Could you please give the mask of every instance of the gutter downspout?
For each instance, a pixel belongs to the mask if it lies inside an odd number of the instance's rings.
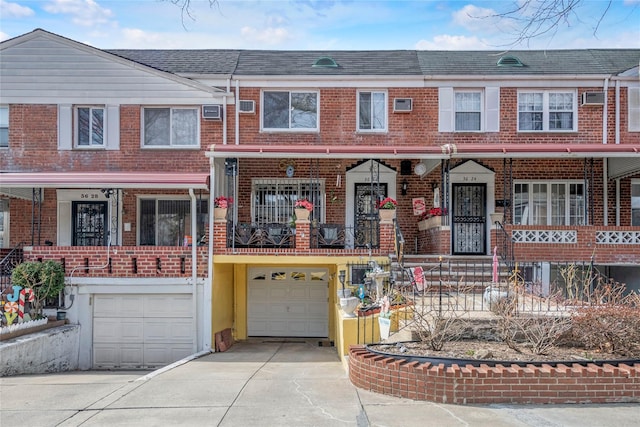
[[[213,193],[215,186],[215,170],[214,163],[215,159],[211,156],[210,161],[210,185],[209,183],[210,192],[208,212],[209,212],[208,219],[209,228],[207,262],[207,277],[203,292],[203,317],[204,321],[203,330],[203,350],[216,351],[212,346],[212,295],[213,277],[214,271],[213,266],[214,224],[214,220],[213,216],[214,208],[214,200]]]
[[[603,222],[604,226],[608,226],[608,181],[607,177],[608,173],[608,158],[603,158],[603,202],[604,209],[603,210]]]
[[[224,110],[223,119],[223,144],[226,145],[228,136],[227,137],[228,132],[227,127],[228,127],[227,114],[226,115],[228,105],[227,100],[227,95],[225,94],[223,97]],[[231,93],[230,92],[230,79],[227,79],[226,93]]]
[[[615,89],[615,144],[620,144],[620,80],[616,80]]]
[[[239,128],[240,130],[239,121],[239,116],[240,118],[239,109],[239,80],[236,80],[235,83],[236,108],[235,111],[235,144],[239,146]]]
[[[607,135],[608,129],[608,96],[609,78],[605,78],[603,88],[604,95],[603,118],[603,134],[602,136],[603,144],[608,144],[608,133]]]
[[[194,329],[196,332],[196,336],[193,345],[193,353],[197,352],[199,347],[198,342],[201,341],[201,334],[197,332],[202,330],[198,326],[197,293],[197,246],[196,242],[197,230],[197,226],[196,197],[193,189],[189,187],[189,194],[191,201],[191,233],[192,239],[191,246],[192,268],[192,306]]]

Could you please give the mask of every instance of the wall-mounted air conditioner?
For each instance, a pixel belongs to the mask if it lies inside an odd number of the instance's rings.
[[[604,103],[604,92],[586,92],[582,93],[582,100],[581,104],[584,105],[603,105]]]
[[[202,105],[202,118],[212,120],[222,120],[222,105]]]
[[[394,112],[411,112],[412,110],[412,99],[410,98],[395,98],[394,101]]]
[[[255,113],[255,101],[251,100],[239,100],[239,104],[238,108],[240,113]]]

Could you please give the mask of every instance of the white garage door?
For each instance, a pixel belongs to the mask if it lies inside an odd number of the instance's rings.
[[[190,294],[153,295],[103,295],[94,295],[93,302],[93,366],[97,369],[119,369],[156,368],[169,364],[193,353],[193,345],[194,333],[192,319],[192,299]]]
[[[306,337],[328,337],[328,270],[321,268],[262,268],[256,267],[249,269],[248,282],[248,304],[247,311],[249,336]]]

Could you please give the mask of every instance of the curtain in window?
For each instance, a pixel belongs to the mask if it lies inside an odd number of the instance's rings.
[[[520,93],[518,97],[519,125],[519,130],[543,130],[543,93]]]
[[[198,127],[198,117],[195,109],[172,109],[172,145],[186,146],[193,145],[197,145],[198,137],[197,133]]]
[[[481,122],[481,97],[479,92],[460,92],[455,94],[455,130],[460,131],[476,131],[480,130]]]
[[[304,128],[315,129],[317,126],[317,93],[291,93],[291,128]]]
[[[549,96],[549,129],[556,129],[569,130],[573,128],[573,95],[569,93],[551,93]]]
[[[631,209],[632,213],[631,224],[633,226],[640,226],[640,183],[633,183],[631,186]]]

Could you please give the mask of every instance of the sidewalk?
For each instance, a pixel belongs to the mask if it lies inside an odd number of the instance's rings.
[[[380,395],[358,389],[351,385],[333,347],[317,347],[317,342],[300,340],[272,341],[254,340],[234,345],[228,352],[210,354],[158,373],[93,371],[0,378],[0,425],[59,426],[138,426],[335,426],[408,426],[507,426],[582,427],[615,425],[621,427],[640,426],[640,405],[573,405],[551,406],[461,406],[419,402]]]

